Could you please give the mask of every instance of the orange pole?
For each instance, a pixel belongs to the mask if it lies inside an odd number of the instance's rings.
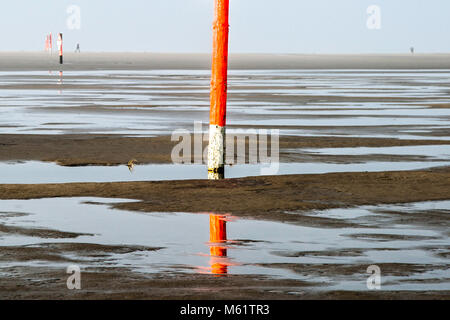
[[[212,66],[212,71],[210,97],[210,128],[209,139],[208,162],[208,175],[209,179],[218,179],[223,178],[224,174],[225,136],[227,93],[228,50],[229,26],[229,0],[215,0],[215,10],[213,28],[213,43]]]
[[[212,214],[210,216],[210,241],[213,245],[210,247],[211,261],[211,267],[212,273],[218,275],[222,275],[227,273],[227,265],[223,263],[220,263],[220,259],[216,259],[218,258],[227,256],[227,251],[226,247],[220,245],[221,243],[225,243],[227,239],[226,230],[226,225],[225,216],[221,216]]]

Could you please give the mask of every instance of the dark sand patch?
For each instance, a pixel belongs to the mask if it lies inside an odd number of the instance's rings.
[[[414,235],[394,234],[376,233],[359,233],[347,235],[345,236],[360,240],[371,241],[381,242],[394,241],[416,241],[418,242],[422,240],[435,240],[440,238],[438,237]]]
[[[162,249],[161,247],[153,247],[130,245],[106,245],[90,243],[44,243],[37,246],[41,248],[47,250],[52,250],[66,253],[67,252],[75,252],[83,256],[97,256],[100,254],[123,254],[142,251],[156,251]]]
[[[273,299],[290,297],[287,293],[282,294],[270,291],[277,289],[289,290],[302,288],[312,284],[300,281],[290,280],[273,280],[262,277],[231,275],[219,277],[201,274],[188,274],[174,273],[169,277],[159,274],[152,275],[135,273],[123,268],[90,268],[82,269],[82,290],[69,291],[66,286],[67,275],[64,268],[55,268],[51,270],[42,268],[21,267],[4,270],[16,272],[2,282],[1,299],[121,299],[156,299],[160,300],[173,299],[191,299],[200,300],[223,299]]]
[[[140,164],[157,163],[172,163],[171,154],[173,148],[179,141],[171,141],[171,136],[145,137],[123,137],[116,135],[79,135],[75,134],[65,135],[37,135],[5,134],[0,136],[0,161],[26,161],[34,160],[55,162],[60,165],[67,166],[102,165],[124,165],[131,159],[137,159]],[[448,144],[448,141],[431,140],[405,140],[389,138],[328,137],[308,137],[280,136],[280,162],[298,162],[313,161],[340,163],[374,161],[423,161],[424,157],[386,155],[354,156],[316,155],[283,150],[290,149],[313,148],[381,147],[424,145],[441,145]],[[246,141],[246,147],[248,160],[248,141]],[[203,147],[207,146],[205,141]]]
[[[316,162],[323,163],[346,164],[351,164],[373,162],[413,162],[434,161],[438,162],[443,160],[441,159],[434,159],[427,156],[401,155],[372,154],[362,155],[333,155],[308,153],[299,151],[300,152],[280,152],[280,156],[283,160],[283,162],[305,163],[312,163]]]
[[[128,138],[111,135],[1,135],[2,145],[0,145],[0,161],[19,160],[29,160],[50,161],[67,166],[100,165],[114,165],[125,164],[132,158],[139,159],[139,163],[171,163],[170,153],[173,147],[176,143],[170,141],[170,136],[146,138]]]
[[[82,236],[93,236],[92,234],[82,233],[67,232],[61,231],[42,228],[27,228],[15,226],[11,226],[2,224],[0,224],[0,234],[11,234],[31,237],[46,238],[60,239],[61,238],[76,238]]]
[[[169,299],[182,300],[212,300],[216,299],[235,300],[243,299],[252,300],[301,299],[431,299],[450,299],[450,291],[342,291],[317,291],[310,288],[320,288],[320,283],[307,282],[296,280],[267,279],[263,277],[244,275],[231,275],[220,277],[202,274],[187,274],[175,273],[168,277],[160,274],[150,275],[134,273],[122,268],[90,268],[82,269],[82,290],[68,290],[66,286],[67,276],[65,268],[13,267],[2,270],[11,274],[7,277],[2,279],[2,289],[0,293],[0,299],[108,299],[150,299],[165,300]],[[366,278],[365,270],[360,267],[339,267],[323,265],[296,265],[298,269],[304,268],[305,272],[317,270],[332,276],[329,272],[338,271],[348,274],[361,273],[362,277]],[[416,270],[421,271],[425,267],[418,266],[392,265],[393,272],[400,269],[407,273]],[[387,264],[382,267],[389,271]]]
[[[107,245],[87,243],[41,243],[41,244],[22,246],[4,246],[0,247],[0,261],[16,262],[19,261],[32,261],[69,262],[83,262],[82,257],[86,258],[100,258],[102,259],[111,255],[112,254],[124,254],[142,251],[156,251],[163,248],[157,247],[152,247],[121,245]],[[71,255],[70,259],[67,255]]]
[[[16,217],[26,216],[30,214],[26,213],[20,212],[4,212],[0,211],[0,219],[6,219]]]
[[[346,248],[342,249],[338,249],[330,251],[331,250],[315,251],[275,251],[271,253],[282,257],[292,257],[290,258],[299,257],[356,257],[363,256],[367,249],[357,248]],[[383,250],[382,248],[378,250]]]
[[[334,278],[334,276],[343,276],[361,275],[362,280],[366,279],[366,272],[368,265],[363,263],[361,264],[316,264],[294,263],[273,263],[271,264],[258,264],[261,266],[273,268],[278,268],[287,269],[297,273],[312,276],[329,276]],[[424,264],[392,263],[379,263],[378,265],[383,272],[383,276],[409,276],[416,273],[424,273],[428,271],[439,270],[448,270],[448,265]]]

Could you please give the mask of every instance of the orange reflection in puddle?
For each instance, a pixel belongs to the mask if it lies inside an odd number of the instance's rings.
[[[238,264],[232,262],[227,256],[227,251],[229,248],[229,242],[227,239],[227,222],[235,220],[231,216],[227,215],[209,214],[210,228],[210,239],[209,243],[210,249],[210,258],[209,267],[199,267],[197,268],[200,273],[209,273],[219,277],[222,276],[226,276],[228,273],[228,267],[238,265]]]

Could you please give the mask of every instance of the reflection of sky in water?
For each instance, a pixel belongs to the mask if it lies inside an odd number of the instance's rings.
[[[169,180],[207,179],[206,165],[151,164],[147,165],[137,165],[131,174],[126,166],[95,166],[65,167],[50,163],[29,161],[24,163],[11,164],[0,161],[0,184],[26,184],[49,183],[92,182],[148,181]],[[375,162],[342,164],[332,163],[280,163],[277,174],[281,175],[296,174],[317,174],[333,172],[373,172],[415,170],[441,166],[450,165],[450,161],[422,161],[408,162],[404,161],[392,162]],[[249,164],[241,165],[226,166],[225,178],[235,178],[251,176],[261,176],[261,168],[269,168],[270,164]],[[271,171],[271,175],[275,173]]]
[[[187,127],[197,120],[208,121],[209,93],[209,70],[157,70],[153,71],[104,71],[64,72],[64,85],[58,85],[59,72],[0,72],[0,133],[114,133],[140,135],[158,134],[169,131],[176,127]],[[392,71],[348,70],[344,71],[284,70],[231,70],[230,77],[228,124],[244,125],[325,126],[374,126],[397,125],[449,127],[450,109],[428,109],[420,106],[403,104],[417,104],[416,97],[422,103],[448,103],[450,99],[448,92],[450,71]],[[301,99],[308,95],[328,97],[358,97],[387,98],[378,102],[324,102],[300,103],[295,101],[296,95]],[[50,88],[31,89],[30,85],[46,85]],[[410,131],[409,136],[420,136],[420,132]],[[48,123],[65,123],[56,128]],[[196,112],[179,115],[180,110]],[[400,133],[390,132],[387,136],[396,136]],[[256,97],[263,92],[269,97]],[[394,104],[389,98],[400,99]],[[13,85],[27,87],[21,88],[8,87]],[[143,108],[142,105],[149,105],[153,108]],[[328,116],[339,116],[339,118],[325,118]],[[339,110],[354,108],[361,110]],[[92,106],[102,106],[96,110]],[[252,118],[257,116],[265,119]]]
[[[331,228],[307,227],[276,222],[231,218],[227,223],[227,247],[228,274],[254,274],[311,281],[321,280],[328,284],[325,288],[365,290],[366,270],[368,265],[376,263],[408,263],[445,265],[448,259],[430,254],[424,247],[437,248],[448,245],[448,237],[443,230],[415,228],[407,224],[393,225],[388,228],[377,228],[376,219],[366,228]],[[86,257],[82,266],[125,266],[141,272],[168,272],[176,270],[184,272],[205,272],[210,262],[209,214],[167,213],[143,213],[114,210],[104,205],[82,203],[88,201],[112,204],[131,200],[88,198],[55,198],[35,200],[0,200],[3,212],[22,212],[30,215],[6,217],[0,215],[1,222],[7,225],[27,227],[38,227],[63,231],[94,234],[72,239],[44,239],[26,236],[6,235],[0,237],[0,245],[6,246],[19,245],[34,245],[45,243],[94,243],[108,245],[135,245],[164,248],[158,251],[143,251],[124,254],[112,254],[108,257],[92,259]],[[285,263],[352,264],[361,265],[361,275],[343,276],[323,275],[320,279],[301,273],[296,273],[280,268],[255,266],[268,263]],[[376,210],[402,210],[406,212],[431,209],[449,209],[449,201],[438,201],[404,205],[365,206],[360,208],[338,209],[338,219],[344,219],[345,211],[349,210],[349,219],[355,218],[355,211],[360,211],[359,216],[377,216]],[[431,237],[420,240],[401,240],[393,239],[380,242],[350,236],[362,233],[369,234],[404,235]],[[330,251],[355,248],[364,250],[355,256],[331,256],[324,254],[289,256],[290,252]],[[448,272],[436,269],[424,273],[409,275],[409,279],[449,278]],[[409,283],[402,284],[403,276],[389,276],[384,281],[397,280],[398,284],[383,286],[385,290],[409,289]],[[443,284],[423,281],[414,287],[419,290],[444,290]],[[55,262],[35,262],[20,263],[10,261],[8,265],[55,265]],[[322,217],[336,218],[335,209],[312,213]]]

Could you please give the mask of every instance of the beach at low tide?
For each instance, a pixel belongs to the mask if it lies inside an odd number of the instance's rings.
[[[202,122],[203,135],[208,135],[210,58],[202,54],[93,53],[67,54],[62,68],[57,63],[57,57],[42,53],[0,53],[0,299],[76,298],[95,299],[111,298],[190,299],[219,299],[384,298],[393,299],[416,298],[447,299],[450,295],[450,276],[448,271],[450,176],[450,54],[383,55],[230,55],[227,130],[241,139],[252,130],[279,130],[280,152],[278,175],[261,175],[261,163],[227,163],[224,181],[208,182],[204,159],[192,158],[191,163],[173,164],[171,153],[177,142],[170,138],[175,129],[193,133],[195,122]],[[215,273],[209,252],[208,214],[228,215],[227,257],[220,262],[227,272]],[[81,265],[84,290],[75,293],[66,289],[66,266]],[[366,286],[367,267],[380,265],[384,279],[382,291],[369,291]],[[129,159],[138,160],[133,173],[126,168]]]

